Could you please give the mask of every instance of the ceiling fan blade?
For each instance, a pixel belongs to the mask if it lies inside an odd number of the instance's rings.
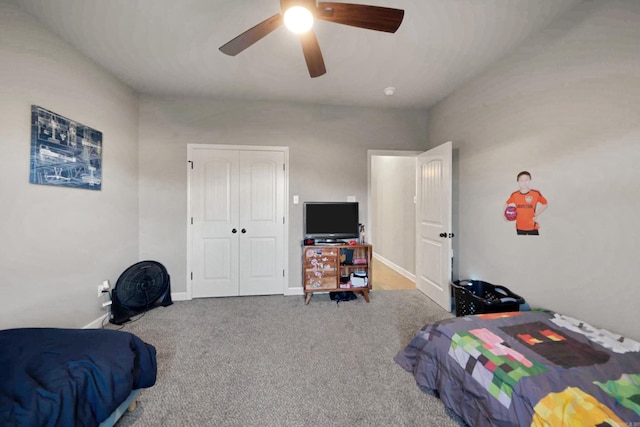
[[[227,55],[234,56],[246,49],[276,29],[283,23],[282,15],[278,13],[256,25],[220,47],[219,50]]]
[[[322,20],[367,29],[392,33],[396,32],[402,22],[405,10],[365,5],[344,3],[324,2],[318,2],[316,17]]]
[[[322,55],[317,38],[313,30],[310,30],[305,33],[301,34],[300,38],[304,55],[311,78],[320,76],[326,73],[326,70]]]

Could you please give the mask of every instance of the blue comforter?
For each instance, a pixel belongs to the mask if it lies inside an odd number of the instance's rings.
[[[99,329],[22,328],[0,331],[0,426],[96,426],[107,418],[128,396],[132,390],[149,387],[156,383],[156,349],[129,332]]]

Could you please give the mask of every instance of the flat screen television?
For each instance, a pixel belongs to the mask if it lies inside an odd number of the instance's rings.
[[[304,233],[304,239],[313,239],[320,243],[325,242],[336,242],[346,239],[354,239],[359,237],[359,217],[358,202],[305,202],[303,207]]]

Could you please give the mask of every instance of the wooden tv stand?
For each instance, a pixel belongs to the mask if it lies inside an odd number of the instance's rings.
[[[335,245],[324,245],[302,246],[303,283],[304,291],[306,295],[305,304],[309,303],[313,292],[332,292],[349,291],[362,294],[367,303],[369,302],[369,292],[372,287],[372,244],[358,244],[354,245],[342,244]],[[356,286],[363,283],[366,277],[366,284],[362,286]],[[353,272],[355,279],[350,280]]]

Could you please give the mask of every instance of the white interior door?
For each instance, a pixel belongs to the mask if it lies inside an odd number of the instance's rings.
[[[241,255],[239,281],[239,295],[259,295],[283,293],[284,267],[283,243],[284,239],[284,152],[248,152],[240,152],[240,188],[239,192],[240,210],[240,249]]]
[[[281,151],[258,151],[206,148],[190,149],[189,156],[193,168],[190,173],[190,245],[189,249],[191,297],[211,297],[249,295],[284,294],[284,226],[285,181],[284,172],[285,154]]]
[[[452,155],[452,143],[448,142],[417,156],[416,205],[416,287],[439,305],[448,311],[451,311],[450,283],[451,277],[451,240],[453,236],[451,224],[452,209],[451,205],[452,197],[452,179],[451,175]]]
[[[192,253],[191,277],[192,283],[192,297],[229,296],[238,295],[239,213],[239,158],[237,152],[226,150],[216,150],[200,149],[194,151],[191,157],[193,164],[190,181]]]

